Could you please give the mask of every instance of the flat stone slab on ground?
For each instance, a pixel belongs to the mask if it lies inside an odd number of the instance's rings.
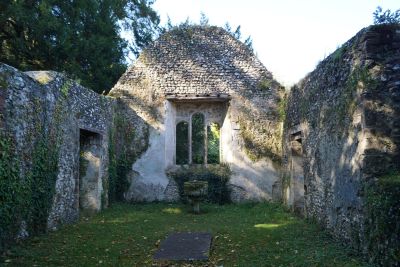
[[[208,260],[212,237],[211,233],[201,232],[182,232],[180,233],[173,233],[168,236],[165,240],[161,242],[160,247],[156,252],[154,256],[154,260]]]

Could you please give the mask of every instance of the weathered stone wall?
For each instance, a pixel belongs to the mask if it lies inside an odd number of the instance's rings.
[[[380,243],[380,248],[394,246],[392,240],[398,239],[399,233],[393,233],[382,240],[368,235],[369,231],[366,227],[373,218],[367,218],[371,214],[367,207],[367,188],[373,188],[385,173],[399,169],[400,141],[400,27],[395,25],[381,25],[364,29],[320,63],[317,68],[292,89],[288,98],[287,117],[284,128],[284,145],[285,162],[288,168],[283,180],[284,189],[293,194],[295,190],[287,187],[293,186],[293,170],[289,168],[293,160],[293,144],[297,135],[301,137],[304,178],[304,212],[306,216],[317,219],[337,236],[350,242],[365,252],[373,255],[371,243]],[[293,205],[290,201],[290,197],[286,196],[286,201]],[[371,227],[382,227],[377,224]]]
[[[86,130],[98,134],[100,141],[98,154],[101,159],[99,169],[99,180],[100,186],[108,180],[108,131],[110,127],[112,111],[112,103],[109,99],[81,86],[75,82],[67,79],[61,75],[53,72],[27,72],[28,75],[40,82],[43,76],[48,76],[50,80],[44,83],[43,87],[48,93],[52,93],[54,96],[45,96],[46,101],[44,105],[53,105],[59,101],[61,97],[64,97],[65,113],[59,114],[60,120],[58,127],[60,132],[59,171],[56,183],[56,191],[53,206],[51,210],[48,223],[50,228],[54,228],[61,224],[75,221],[79,215],[79,176],[80,130]],[[107,206],[107,190],[98,194],[98,196],[103,199],[102,205]]]
[[[151,45],[143,51],[132,67],[123,75],[109,95],[119,98],[133,109],[149,126],[149,149],[133,165],[134,176],[130,178],[132,187],[127,193],[128,199],[147,201],[171,199],[166,193],[176,191],[170,190],[173,183],[165,174],[166,169],[174,167],[175,145],[175,127],[180,107],[172,102],[174,98],[191,98],[190,102],[196,102],[196,97],[202,98],[205,102],[209,98],[230,98],[221,133],[222,160],[228,163],[233,171],[232,181],[233,200],[260,200],[271,199],[273,183],[279,179],[278,168],[272,160],[279,161],[281,153],[281,137],[282,123],[279,117],[279,105],[283,91],[282,87],[273,79],[271,74],[248,48],[222,29],[217,27],[190,26],[173,30],[163,35]],[[141,188],[133,192],[134,188]]]
[[[147,123],[135,113],[129,102],[118,99],[115,102],[113,114],[113,125],[110,136],[110,148],[109,152],[110,158],[110,166],[109,170],[110,174],[110,178],[109,195],[116,200],[141,201],[141,199],[135,199],[128,195],[126,191],[133,192],[136,190],[142,191],[140,183],[136,182],[131,182],[132,179],[136,181],[137,180],[136,171],[132,169],[132,164],[147,150],[149,143],[149,127]]]
[[[19,184],[23,184],[25,193],[20,194],[26,198],[21,207],[14,207],[16,212],[21,211],[14,225],[23,225],[24,229],[20,229],[20,235],[25,235],[39,226],[38,217],[44,222],[44,228],[56,229],[59,225],[76,221],[79,215],[79,179],[85,179],[79,176],[80,142],[80,131],[85,130],[98,136],[96,151],[98,159],[96,169],[97,176],[91,178],[96,180],[96,206],[95,210],[108,205],[107,194],[108,168],[108,133],[111,126],[113,101],[81,86],[77,83],[56,72],[31,72],[23,73],[5,64],[0,64],[1,90],[0,105],[3,133],[10,138],[17,159],[16,164],[20,178]],[[7,181],[8,177],[0,177]],[[35,206],[38,202],[42,206]]]

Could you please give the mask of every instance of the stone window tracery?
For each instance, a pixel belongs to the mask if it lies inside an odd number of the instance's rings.
[[[185,121],[180,121],[176,126],[176,165],[195,164],[219,164],[220,160],[220,128],[219,124],[214,122],[206,123],[205,115],[199,112],[195,112],[191,117],[189,123]]]

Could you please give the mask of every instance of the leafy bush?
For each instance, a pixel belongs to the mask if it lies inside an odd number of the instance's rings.
[[[208,193],[206,201],[214,203],[223,204],[230,202],[230,192],[227,186],[231,173],[229,166],[225,164],[218,165],[209,165],[205,166],[203,165],[199,166],[193,165],[188,167],[186,166],[182,166],[177,170],[171,171],[166,174],[174,179],[178,185],[179,195],[184,202],[186,199],[184,192],[184,182],[193,180],[208,181]]]
[[[380,6],[378,6],[374,12],[373,14],[374,18],[374,23],[375,25],[382,24],[396,24],[400,23],[400,9],[397,10],[393,12],[389,9],[385,11],[384,12]]]

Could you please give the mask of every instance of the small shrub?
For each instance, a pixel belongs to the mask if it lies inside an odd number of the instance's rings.
[[[378,182],[375,183],[368,186],[366,190],[366,207],[367,211],[366,222],[366,237],[368,245],[369,257],[376,263],[382,266],[398,266],[395,264],[400,262],[400,197],[400,172],[398,171],[386,175],[379,178]]]
[[[208,193],[206,201],[214,203],[223,204],[230,202],[230,192],[227,186],[231,173],[229,166],[225,164],[216,165],[198,166],[194,165],[188,167],[182,166],[177,170],[171,171],[166,174],[174,179],[178,185],[179,193],[181,199],[185,201],[184,186],[184,182],[189,181],[195,180],[206,181],[208,182]]]
[[[279,121],[280,121],[284,122],[286,117],[287,98],[288,97],[284,96],[279,100],[278,105],[278,109]]]
[[[378,6],[374,12],[373,15],[374,19],[374,23],[375,25],[382,24],[396,24],[400,23],[400,9],[397,10],[393,12],[389,9],[385,11],[379,6]]]
[[[272,81],[269,79],[262,79],[259,83],[258,85],[259,89],[263,90],[267,90],[270,89],[271,85],[272,87]]]

